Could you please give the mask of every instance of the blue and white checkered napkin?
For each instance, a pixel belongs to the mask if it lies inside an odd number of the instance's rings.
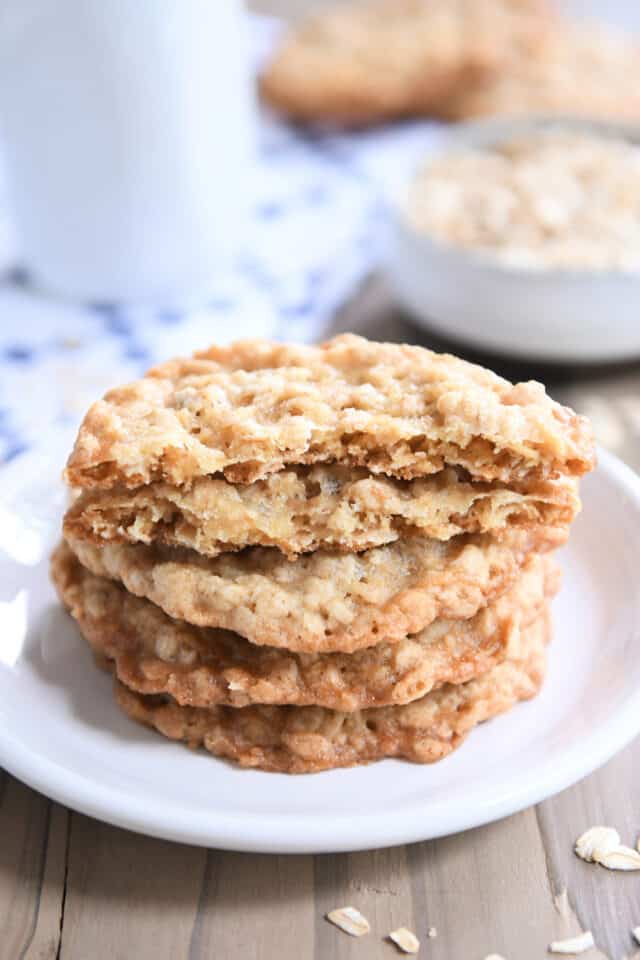
[[[434,133],[433,125],[419,124],[351,136],[309,136],[266,116],[261,120],[261,139],[251,223],[244,248],[229,274],[220,277],[215,294],[203,308],[183,313],[170,310],[144,310],[112,305],[65,304],[35,293],[17,271],[10,269],[12,258],[10,232],[0,221],[0,264],[7,268],[5,283],[0,283],[0,463],[26,449],[70,438],[87,406],[111,385],[134,378],[154,362],[220,341],[258,336],[305,341],[320,339],[333,313],[353,293],[381,254],[381,194],[400,177]],[[264,49],[272,35],[268,24],[255,20],[256,43]]]

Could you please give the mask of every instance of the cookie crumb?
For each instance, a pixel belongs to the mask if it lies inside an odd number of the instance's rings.
[[[358,910],[351,906],[346,906],[330,911],[326,916],[327,920],[351,936],[358,937],[362,936],[370,932],[370,926],[368,921]]]
[[[580,954],[590,949],[595,946],[593,935],[591,931],[585,931],[580,935],[560,941],[555,941],[550,944],[548,949],[550,953],[565,954]]]
[[[435,926],[430,926],[427,931],[427,937],[429,938],[433,938],[437,937],[437,930]]]
[[[390,940],[392,940],[401,951],[408,954],[417,954],[420,946],[420,942],[414,934],[405,927],[401,927],[392,932],[388,935]]]

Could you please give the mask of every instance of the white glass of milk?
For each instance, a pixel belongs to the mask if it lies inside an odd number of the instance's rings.
[[[242,0],[4,0],[0,8],[0,153],[6,173],[8,202],[18,240],[20,259],[38,285],[63,296],[96,301],[118,300],[167,305],[203,302],[239,243],[247,207],[254,136],[254,101],[246,16]]]

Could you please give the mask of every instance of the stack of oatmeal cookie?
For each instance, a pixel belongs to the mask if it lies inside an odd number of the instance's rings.
[[[552,552],[564,542],[579,507],[576,479],[595,463],[591,434],[586,421],[552,401],[538,383],[511,384],[480,367],[417,347],[375,343],[347,334],[318,347],[242,342],[166,363],[134,383],[112,391],[88,411],[65,472],[77,495],[64,519],[64,541],[54,554],[52,568],[58,592],[95,652],[113,666],[118,704],[131,716],[167,735],[255,768],[304,773],[396,756],[420,762],[436,761],[455,748],[474,725],[537,693],[542,680],[549,629],[548,604],[560,582]]]

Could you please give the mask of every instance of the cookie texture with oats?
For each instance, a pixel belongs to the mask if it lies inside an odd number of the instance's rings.
[[[347,713],[317,707],[267,706],[197,708],[181,706],[167,697],[145,697],[116,682],[116,701],[131,718],[153,728],[170,739],[183,741],[191,747],[204,747],[214,755],[236,761],[240,766],[290,773],[307,773],[362,764],[388,757],[398,757],[423,764],[441,760],[459,746],[470,731],[480,723],[508,710],[517,702],[534,697],[542,684],[545,666],[545,646],[549,629],[547,616],[543,616],[523,632],[519,657],[505,661],[479,677],[463,684],[446,685],[409,704],[375,708]]]
[[[498,541],[489,535],[463,535],[444,542],[416,536],[357,554],[322,550],[301,556],[292,563],[277,550],[258,547],[209,559],[191,551],[141,545],[107,543],[101,546],[71,537],[67,542],[82,564],[94,574],[120,581],[130,593],[151,600],[170,616],[198,626],[224,628],[239,634],[253,643],[300,652],[350,652],[386,641],[392,643],[422,630],[438,618],[467,619],[513,584],[529,554],[550,551],[565,542],[568,528],[541,527],[505,533]]]
[[[261,341],[243,341],[163,364],[135,382],[111,391],[88,410],[65,471],[69,484],[82,488],[138,487],[156,480],[187,487],[198,477],[223,473],[231,482],[248,483],[292,465],[335,462],[405,479],[435,474],[448,466],[464,468],[472,479],[508,483],[582,474],[594,466],[593,436],[586,420],[550,399],[541,384],[533,382],[513,384],[476,365],[415,346],[376,343],[346,333],[320,346],[294,346]]]
[[[449,119],[459,120],[487,115],[548,114],[567,115],[583,115],[608,120],[637,121],[640,117],[640,96],[630,78],[636,76],[640,69],[640,46],[635,37],[601,24],[558,20],[556,27],[548,32],[534,48],[529,44],[517,42],[510,47],[503,69],[482,82],[459,89],[443,100],[438,110],[439,115]]]
[[[533,43],[551,17],[548,5],[541,0],[372,0],[368,2],[334,5],[309,19],[290,32],[262,74],[259,87],[264,98],[278,110],[299,121],[331,123],[346,126],[361,126],[396,117],[428,114],[434,110],[440,100],[458,90],[473,87],[497,71],[504,58],[504,51],[523,33]]]
[[[570,524],[580,507],[575,478],[531,481],[528,485],[507,488],[499,483],[471,482],[452,467],[428,478],[410,481],[372,475],[363,469],[330,464],[283,469],[251,484],[235,486],[221,476],[198,478],[188,489],[157,482],[136,489],[90,490],[80,495],[65,515],[64,530],[67,535],[97,542],[128,542],[184,547],[210,557],[251,546],[276,547],[290,558],[320,549],[360,551],[418,534],[444,540],[465,532],[496,532],[506,528]]]
[[[313,705],[344,711],[414,701],[444,683],[464,683],[517,652],[522,631],[541,615],[545,603],[559,588],[559,571],[553,560],[535,555],[526,562],[520,577],[508,592],[468,620],[438,620],[420,633],[391,644],[383,643],[352,654],[299,654],[253,645],[236,634],[221,630],[197,628],[170,618],[151,602],[130,595],[120,584],[92,574],[83,567],[64,543],[53,553],[52,577],[62,600],[99,658],[113,661],[114,674],[128,688],[146,695],[168,694],[180,705],[207,707],[223,704],[241,708],[254,703]]]

